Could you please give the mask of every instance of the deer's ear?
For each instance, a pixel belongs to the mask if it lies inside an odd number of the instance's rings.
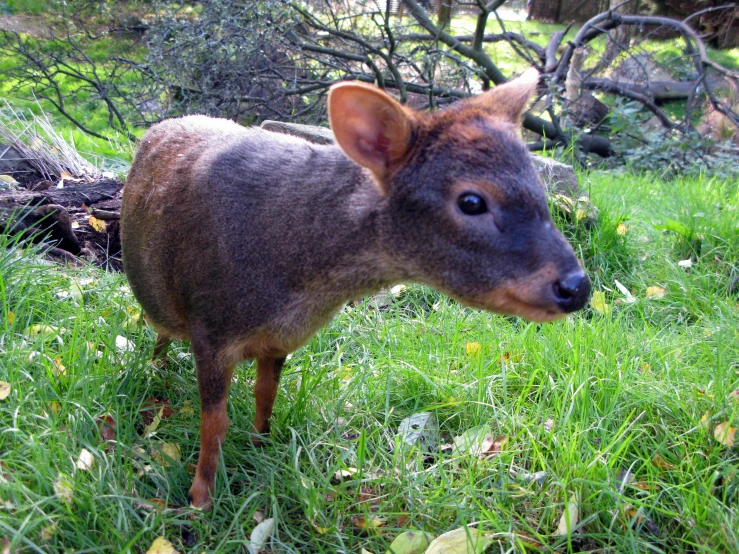
[[[535,92],[539,81],[539,73],[535,68],[530,68],[517,78],[494,88],[471,100],[492,114],[504,118],[518,126],[532,96]]]
[[[381,182],[408,151],[412,129],[412,116],[394,99],[378,88],[362,83],[347,83],[334,84],[329,93],[328,108],[330,124],[338,144],[351,159],[372,171]]]

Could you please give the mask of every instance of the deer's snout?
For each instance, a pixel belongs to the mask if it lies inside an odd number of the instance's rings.
[[[588,277],[582,270],[569,273],[553,284],[553,291],[556,303],[563,312],[570,313],[578,310],[584,307],[589,297],[591,285]]]

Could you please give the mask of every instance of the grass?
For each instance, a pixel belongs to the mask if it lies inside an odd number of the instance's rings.
[[[730,394],[739,387],[739,304],[731,285],[739,267],[739,192],[736,183],[703,179],[663,182],[655,175],[593,174],[582,177],[600,211],[598,226],[591,230],[567,225],[567,232],[612,311],[606,315],[589,308],[559,323],[540,325],[466,309],[429,289],[415,285],[386,309],[377,310],[368,300],[342,310],[336,319],[288,361],[278,396],[271,443],[262,451],[251,447],[253,365],[239,366],[232,385],[229,412],[232,424],[223,451],[213,513],[200,514],[183,507],[198,449],[198,401],[188,344],[176,344],[170,353],[170,370],[156,370],[149,361],[155,334],[132,321],[138,307],[122,277],[92,269],[58,269],[6,240],[0,252],[0,379],[11,383],[10,397],[0,402],[0,537],[7,537],[14,552],[145,552],[156,537],[165,535],[180,552],[244,552],[258,512],[277,521],[271,552],[383,552],[400,531],[420,528],[436,535],[475,521],[500,538],[493,551],[529,552],[525,538],[534,538],[545,552],[735,552],[739,547],[739,455],[716,441],[700,419],[739,426],[739,404]],[[424,457],[397,446],[396,432],[401,419],[420,411],[434,412],[445,442],[481,424],[508,441],[499,454],[485,459],[447,450]],[[146,437],[141,411],[148,399],[169,400],[174,413]],[[566,501],[576,495],[581,516],[571,536],[554,536]],[[116,423],[115,444],[105,445],[98,421],[107,415]],[[615,279],[633,292],[637,302],[619,305]],[[81,449],[91,451],[95,465],[87,472],[75,467]],[[180,461],[156,454],[166,442],[180,447]],[[541,484],[529,483],[510,474],[547,472]],[[336,470],[356,467],[360,472],[339,483],[333,477]],[[375,517],[385,523],[377,532],[356,528]],[[664,298],[645,298],[649,285],[667,289]],[[119,335],[130,340],[131,352],[116,347]],[[676,263],[690,255],[694,263],[688,271]],[[655,229],[669,220],[680,233]],[[66,329],[60,335],[35,324]],[[628,469],[634,478],[619,480]]]

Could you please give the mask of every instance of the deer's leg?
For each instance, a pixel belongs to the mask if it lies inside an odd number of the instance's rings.
[[[235,363],[224,355],[211,345],[193,336],[192,348],[195,359],[201,404],[200,452],[195,477],[189,492],[191,505],[209,511],[212,503],[211,499],[220,452],[228,428],[227,405],[228,391]]]
[[[285,361],[285,357],[279,358],[259,358],[257,361],[257,378],[255,387],[256,413],[254,428],[256,433],[253,437],[252,441],[255,446],[262,446],[262,436],[269,435],[270,429],[269,420],[272,415],[273,405],[277,394],[281,371]]]
[[[152,362],[158,367],[165,370],[167,366],[167,352],[171,339],[168,335],[158,333],[155,346],[152,353]]]

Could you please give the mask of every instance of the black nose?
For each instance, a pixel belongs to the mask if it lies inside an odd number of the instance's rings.
[[[553,290],[556,301],[561,310],[568,313],[578,310],[584,307],[588,299],[590,291],[590,280],[584,272],[580,271],[576,271],[565,276],[553,285]]]

